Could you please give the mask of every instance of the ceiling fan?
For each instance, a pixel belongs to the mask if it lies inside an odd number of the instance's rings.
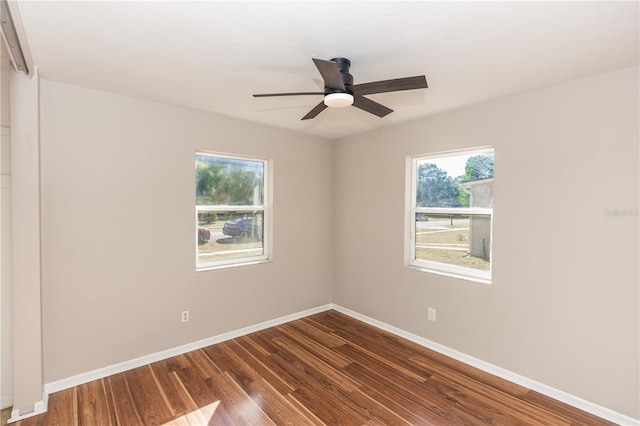
[[[349,72],[351,61],[345,58],[338,57],[330,60],[312,59],[324,81],[324,92],[300,92],[286,93],[254,94],[255,97],[293,96],[310,95],[324,95],[323,100],[304,116],[302,120],[315,118],[318,114],[328,107],[344,107],[352,105],[356,107],[379,117],[383,117],[389,114],[394,110],[363,96],[366,95],[399,91],[428,88],[425,75],[378,81],[360,84],[353,84],[353,77]]]

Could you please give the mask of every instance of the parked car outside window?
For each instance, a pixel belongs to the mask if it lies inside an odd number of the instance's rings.
[[[255,217],[245,217],[230,221],[225,223],[222,230],[223,234],[234,237],[246,239],[250,237],[262,239],[262,233],[260,231],[258,222]]]

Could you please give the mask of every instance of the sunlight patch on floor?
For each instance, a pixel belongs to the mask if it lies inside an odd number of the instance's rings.
[[[218,401],[188,413],[182,416],[163,424],[163,426],[179,426],[190,425],[199,426],[209,424],[212,420],[216,410],[220,403],[220,399]]]

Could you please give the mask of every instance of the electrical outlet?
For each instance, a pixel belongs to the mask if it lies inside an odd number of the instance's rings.
[[[189,321],[189,311],[187,310],[181,312],[181,322],[184,323]]]
[[[428,310],[428,320],[436,322],[436,309],[431,307],[429,307]]]

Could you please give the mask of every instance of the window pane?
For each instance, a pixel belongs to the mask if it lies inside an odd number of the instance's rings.
[[[416,217],[415,234],[415,259],[420,260],[426,260],[480,270],[490,270],[490,254],[491,216],[481,216],[447,215],[446,216],[418,213]]]
[[[263,206],[264,200],[264,162],[196,154],[196,205],[229,205],[252,206]]]
[[[471,206],[471,192],[469,186],[475,182],[479,183],[493,178],[494,161],[493,149],[461,154],[450,154],[443,156],[419,159],[416,163],[416,207],[450,208],[461,207],[492,207],[491,195],[483,197],[482,205],[476,202],[476,206]],[[486,189],[486,185],[482,189]]]
[[[262,211],[250,213],[227,212],[198,212],[198,263],[243,257],[262,256],[264,252],[263,237],[263,229],[264,215]]]

